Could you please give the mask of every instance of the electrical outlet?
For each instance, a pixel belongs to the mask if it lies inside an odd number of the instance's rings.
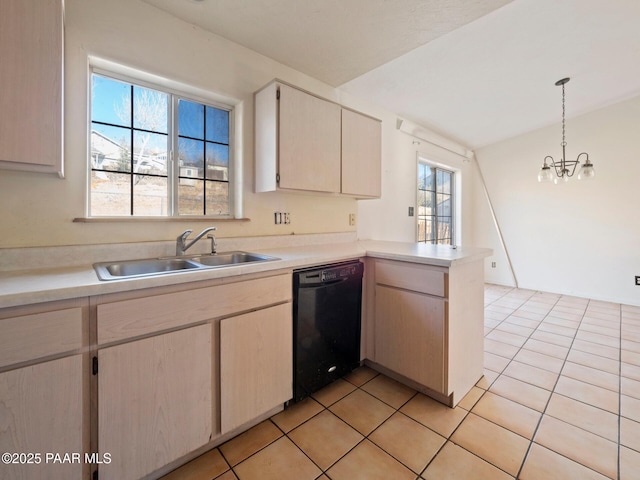
[[[640,276],[635,276],[635,284],[636,286],[640,286]]]
[[[491,262],[491,268],[496,268],[496,262]]]
[[[351,226],[355,226],[356,224],[356,214],[352,213],[353,214],[349,214],[349,225]]]
[[[410,206],[409,208],[408,206],[408,216],[413,217],[414,215],[414,207]]]
[[[274,212],[274,223],[277,225],[286,224],[290,224],[291,222],[291,217],[289,212]]]

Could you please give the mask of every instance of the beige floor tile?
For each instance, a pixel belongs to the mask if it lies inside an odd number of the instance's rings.
[[[504,370],[511,360],[507,358],[500,356],[494,354],[489,352],[484,352],[484,368],[491,370],[495,372],[500,373]]]
[[[458,404],[459,407],[463,409],[468,411],[472,409],[473,407],[485,392],[485,390],[481,388],[477,387],[473,387]]]
[[[345,380],[357,386],[361,386],[378,375],[379,373],[369,367],[365,366],[361,366],[349,374],[344,377]]]
[[[216,448],[200,456],[183,466],[163,477],[161,480],[209,480],[216,477],[229,470],[229,466],[222,456],[219,450]]]
[[[562,335],[537,329],[529,338],[545,342],[564,347],[570,347],[573,339],[569,337]]]
[[[327,407],[331,405],[355,390],[356,388],[353,384],[341,379],[338,379],[326,387],[313,394],[312,397],[321,404]]]
[[[620,417],[620,444],[628,447],[640,452],[640,423],[629,419],[624,417]]]
[[[514,359],[504,371],[503,374],[508,376],[539,387],[548,390],[552,390],[557,380],[558,376],[557,374],[543,369],[518,362],[517,363]]]
[[[271,420],[282,430],[286,433],[295,428],[324,409],[324,407],[312,398],[308,397],[300,402],[292,405],[287,408],[282,412],[272,417]]]
[[[478,415],[526,438],[532,439],[534,433],[540,419],[541,413],[535,410],[508,399],[495,394],[491,392],[487,392],[478,402],[472,410],[473,413]]]
[[[451,437],[451,441],[477,455],[492,464],[516,477],[531,441],[483,418],[471,413],[464,420]]]
[[[489,391],[541,412],[545,409],[546,405],[552,392],[504,375],[501,375],[491,386]]]
[[[524,349],[540,353],[564,360],[566,358],[569,351],[569,348],[530,338],[524,345],[523,348]]]
[[[548,309],[540,309],[537,311],[532,311],[523,306],[523,307],[519,309],[514,311],[513,316],[530,320],[538,322],[542,321],[548,312]]]
[[[498,330],[494,330],[489,334],[485,338],[493,340],[510,345],[516,347],[520,347],[526,342],[527,338],[526,336],[519,335],[511,333]]]
[[[568,377],[601,387],[615,392],[619,392],[619,375],[615,375],[601,370],[573,363],[574,362],[566,362],[562,371],[562,375]]]
[[[628,378],[622,377],[621,380],[621,394],[633,397],[640,400],[640,381],[633,380]]]
[[[611,328],[610,326],[606,326],[601,323],[589,323],[583,321],[580,326],[579,330],[609,336],[620,340],[620,332],[619,328]]]
[[[526,327],[521,325],[517,325],[507,322],[509,321],[504,321],[496,328],[499,330],[518,335],[528,337],[534,332],[534,328]]]
[[[387,420],[368,437],[371,441],[390,454],[402,463],[418,474],[423,471],[425,467],[446,441],[446,439],[426,427],[403,414],[398,412]]]
[[[534,443],[532,445],[521,472],[519,479],[524,480],[550,480],[554,479],[563,480],[606,480],[606,477],[566,457]]]
[[[620,351],[619,347],[612,347],[578,339],[576,339],[573,344],[572,349],[589,353],[596,355],[602,356],[614,360],[619,360],[620,356]]]
[[[612,348],[618,348],[620,345],[620,340],[621,339],[599,334],[583,331],[578,331],[575,338],[581,340],[587,341],[601,345],[608,346]]]
[[[553,393],[545,414],[603,437],[614,442],[618,442],[618,416],[612,413],[564,396]]]
[[[362,389],[396,409],[398,409],[414,395],[416,394],[416,391],[384,375],[378,375],[361,387]]]
[[[629,449],[624,446],[620,448],[620,480],[632,480],[640,478],[640,452]]]
[[[622,339],[621,342],[621,348],[628,351],[636,353],[640,353],[640,342],[627,340],[628,339]]]
[[[363,391],[358,389],[334,404],[329,408],[333,413],[365,436],[370,433],[394,413],[394,409],[371,395]]]
[[[617,375],[620,371],[620,362],[616,359],[612,359],[573,349],[568,355],[567,360],[573,363],[593,368],[595,368]]]
[[[635,398],[624,395],[620,395],[620,401],[621,415],[625,417],[633,420],[640,423],[640,400]]]
[[[513,477],[494,466],[462,448],[448,441],[447,443],[421,476],[425,480],[461,480],[465,479],[482,480],[504,480],[513,479]]]
[[[621,365],[621,376],[635,380],[640,382],[640,366],[630,364],[622,362]]]
[[[215,480],[238,480],[238,478],[234,473],[234,472],[230,470],[221,475],[217,477],[215,477]],[[208,478],[205,480],[209,480]]]
[[[523,363],[539,368],[555,373],[559,373],[564,363],[564,359],[560,359],[556,357],[533,351],[523,348],[514,358],[514,360]]]
[[[555,392],[593,406],[606,410],[618,415],[618,393],[610,390],[567,377],[561,375],[555,388]]]
[[[611,478],[617,478],[617,465],[618,449],[617,444],[587,431],[551,417],[544,415],[535,437],[535,442]]]
[[[407,468],[368,440],[364,440],[343,458],[327,471],[327,475],[333,480],[414,480],[416,475]]]
[[[545,320],[540,325],[537,330],[564,336],[569,338],[573,338],[576,333],[576,329],[568,327],[555,324]]]
[[[510,359],[519,351],[519,347],[515,346],[502,342],[494,340],[485,336],[484,343],[484,351],[487,352]]]
[[[315,480],[322,472],[310,459],[287,438],[283,437],[234,467],[234,471],[240,480],[250,480],[254,479],[267,480]]]
[[[399,410],[413,419],[437,432],[441,435],[448,438],[468,412],[459,407],[450,408],[422,394],[417,394]]]
[[[228,441],[219,447],[227,462],[232,466],[234,466],[251,455],[268,445],[283,435],[281,431],[270,421],[267,420]]]
[[[351,427],[327,410],[325,410],[313,418],[289,433],[289,438],[319,466],[322,470],[326,470],[362,440],[363,436]]]
[[[554,316],[552,312],[551,314],[544,319],[545,324],[551,324],[559,326],[569,328],[567,329],[577,330],[580,324],[580,320],[575,320],[562,318],[558,316]]]
[[[629,351],[623,349],[621,353],[621,360],[626,363],[631,364],[638,366],[640,366],[640,353],[633,352]]]
[[[509,316],[505,321],[506,322],[515,325],[517,325],[534,329],[539,325],[540,321],[541,320],[531,319],[523,316],[519,314],[514,313],[514,314]]]

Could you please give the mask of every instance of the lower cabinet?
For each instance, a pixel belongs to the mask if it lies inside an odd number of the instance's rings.
[[[210,323],[99,350],[98,415],[98,441],[100,457],[109,454],[112,462],[100,465],[100,479],[138,479],[185,455],[208,442],[212,435],[212,329]]]
[[[3,463],[0,467],[0,479],[43,480],[82,479],[84,466],[83,419],[83,356],[79,354],[0,373],[0,451],[3,455]],[[65,454],[81,455],[76,461],[63,462]],[[4,455],[13,455],[7,465]]]
[[[220,322],[220,380],[221,402],[221,432],[225,433],[254,419],[292,398],[292,312],[291,303],[287,303],[225,319]]]
[[[375,285],[375,361],[395,372],[438,392],[444,393],[445,387],[444,353],[445,345],[445,312],[444,299],[381,285]]]

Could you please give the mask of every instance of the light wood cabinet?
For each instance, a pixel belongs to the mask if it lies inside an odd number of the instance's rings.
[[[21,461],[0,466],[0,478],[5,479],[79,479],[88,477],[89,467],[84,461],[84,455],[89,449],[89,389],[88,355],[81,352],[88,346],[88,300],[74,300],[0,309],[0,453],[23,454]],[[59,461],[69,454],[67,462],[54,462],[55,458],[46,458],[47,454],[60,454]]]
[[[0,56],[2,63],[0,70],[0,168],[63,174],[62,128],[63,50],[63,0],[1,0],[0,5]]]
[[[98,419],[98,443],[101,456],[109,452],[113,461],[100,466],[100,479],[138,479],[206,444],[212,438],[212,327],[207,324],[99,350]]]
[[[374,362],[386,372],[408,382],[416,388],[451,406],[455,406],[483,375],[483,282],[482,261],[454,264],[449,267],[439,267],[406,262],[375,259],[374,263],[374,278],[371,282],[374,288],[373,313],[373,353],[369,352]]]
[[[368,197],[377,198],[381,196],[381,122],[370,117],[342,108],[341,175],[341,192],[360,197]]]
[[[220,327],[221,428],[223,433],[234,429],[280,405],[292,398],[292,304],[288,303],[221,320]]]
[[[339,194],[365,198],[380,197],[381,159],[381,121],[344,108],[339,105],[280,82],[273,82],[255,94],[255,149],[256,193],[279,190]]]

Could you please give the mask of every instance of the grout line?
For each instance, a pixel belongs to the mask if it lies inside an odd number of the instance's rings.
[[[619,350],[619,373],[618,380],[619,384],[618,399],[618,439],[617,452],[618,450],[617,459],[617,479],[621,480],[621,428],[622,406],[622,339],[623,335],[622,310],[622,305],[620,305],[619,320],[620,329]]]

